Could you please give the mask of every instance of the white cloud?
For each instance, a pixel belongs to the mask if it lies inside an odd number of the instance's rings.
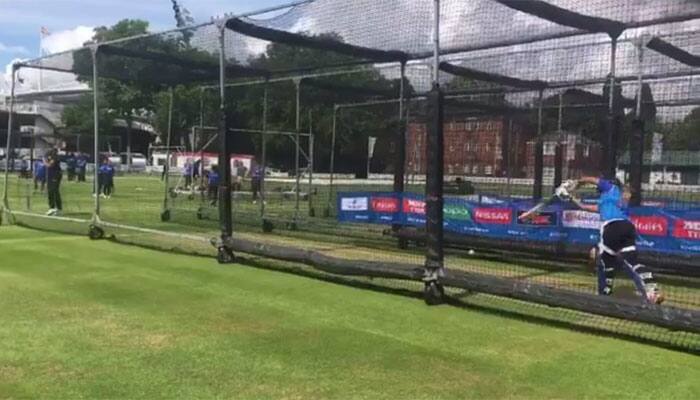
[[[47,54],[51,54],[60,52],[80,47],[86,42],[92,39],[94,32],[94,28],[86,26],[79,26],[73,29],[72,29],[55,32],[45,38],[42,42],[42,49]]]
[[[5,52],[13,54],[27,54],[29,53],[27,49],[25,47],[21,46],[10,46],[3,44],[5,43],[0,42],[0,53]]]
[[[21,81],[16,82],[16,92],[20,93],[28,91],[36,90],[40,87],[45,90],[56,89],[56,90],[73,88],[84,87],[84,84],[79,83],[72,74],[49,71],[44,71],[40,72],[35,69],[21,69],[19,73],[19,77]],[[77,28],[54,32],[42,40],[42,49],[47,54],[53,54],[81,47],[85,42],[90,40],[93,36],[93,27],[79,26]],[[11,85],[11,64],[23,60],[15,59],[5,67],[5,71],[0,86],[0,92],[9,93]],[[3,46],[0,42],[0,51],[3,51]]]

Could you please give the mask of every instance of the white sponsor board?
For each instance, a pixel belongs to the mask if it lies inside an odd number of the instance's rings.
[[[368,197],[354,197],[350,198],[341,198],[341,211],[367,211],[369,208],[369,204]]]
[[[591,229],[599,229],[601,224],[600,218],[599,214],[586,211],[576,210],[564,210],[562,217],[562,223],[564,227],[572,228]]]

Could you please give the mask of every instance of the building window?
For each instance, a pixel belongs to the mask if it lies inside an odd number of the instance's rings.
[[[556,143],[552,142],[545,142],[543,145],[543,154],[546,156],[554,156],[556,151]]]
[[[493,169],[491,165],[487,165],[486,167],[485,165],[485,174],[488,175],[492,175],[493,171]]]
[[[472,172],[475,176],[476,175],[479,173],[479,167],[478,165],[474,165],[472,168]]]
[[[584,148],[583,155],[585,158],[589,157],[590,153],[590,145],[586,145]]]

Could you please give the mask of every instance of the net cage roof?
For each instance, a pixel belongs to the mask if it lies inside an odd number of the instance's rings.
[[[500,87],[508,91],[508,101],[517,106],[531,105],[542,89],[546,97],[576,87],[601,94],[612,69],[611,54],[612,41],[616,42],[614,71],[625,97],[634,98],[638,89],[637,79],[640,73],[660,106],[690,107],[700,102],[700,0],[549,0],[545,1],[489,0],[441,0],[440,12],[441,83],[451,89],[476,92]],[[336,70],[346,71],[371,67],[387,80],[401,77],[401,64],[405,63],[405,74],[415,94],[429,90],[432,80],[431,61],[434,39],[434,0],[316,0],[297,2],[275,12],[252,13],[242,16],[226,16],[207,23],[176,30],[101,43],[96,47],[98,76],[146,85],[216,84],[219,78],[220,26],[224,25],[224,55],[227,81],[264,80]],[[92,75],[92,47],[86,47],[25,62],[20,66],[44,69],[45,88],[66,80],[64,72],[89,80]],[[294,66],[275,63],[270,52],[294,50]],[[331,77],[315,79],[330,90],[339,90]],[[461,85],[452,84],[464,77]]]

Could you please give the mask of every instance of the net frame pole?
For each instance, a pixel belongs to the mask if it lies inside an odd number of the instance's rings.
[[[333,108],[331,142],[330,163],[329,167],[330,171],[328,194],[326,209],[326,217],[331,217],[331,212],[332,200],[334,188],[335,162],[336,141],[338,112],[341,108],[336,103]]]
[[[99,83],[98,56],[99,47],[94,45],[91,49],[92,66],[93,96],[93,115],[94,155],[94,166],[93,177],[94,195],[94,213],[93,218],[95,221],[99,221],[101,210],[99,187],[99,171],[100,165],[99,142]]]
[[[643,93],[644,52],[645,44],[645,39],[643,36],[636,45],[638,66],[637,97],[635,117],[632,123],[632,128],[630,146],[630,169],[629,173],[631,197],[630,198],[630,206],[640,206],[643,200],[642,183],[644,155],[644,146],[645,122],[642,118],[642,114],[641,110],[643,105],[642,97]]]
[[[201,146],[200,149],[199,170],[198,172],[200,176],[200,188],[205,188],[204,167],[204,150],[205,146]],[[204,138],[204,89],[200,88],[200,133]]]
[[[11,68],[11,87],[10,100],[8,112],[8,122],[7,137],[5,155],[4,185],[3,192],[3,206],[6,210],[10,210],[9,203],[9,195],[8,190],[10,162],[10,154],[12,134],[12,129],[14,109],[15,97],[16,76],[19,69],[18,64],[13,64]]]
[[[309,125],[308,148],[308,183],[307,196],[309,211],[309,217],[315,217],[315,211],[313,205],[312,194],[313,190],[312,189],[313,185],[314,147],[313,120],[312,111],[313,110],[309,110]]]
[[[219,94],[220,98],[219,117],[219,139],[221,145],[219,155],[219,166],[223,180],[219,187],[219,218],[222,242],[226,242],[233,234],[232,199],[231,174],[231,146],[228,129],[228,124],[225,107],[226,103],[225,98],[226,68],[227,64],[226,57],[226,43],[225,39],[226,27],[226,20],[222,20],[218,22],[219,34]],[[220,250],[220,257],[219,261],[223,263],[233,259],[233,255],[227,249],[223,255]],[[221,256],[231,256],[222,258]]]
[[[399,111],[398,120],[399,124],[396,141],[396,154],[394,180],[394,192],[403,193],[405,189],[406,140],[406,126],[404,117],[405,99],[405,78],[406,62],[401,63],[399,94],[398,105]]]
[[[507,198],[511,200],[512,192],[512,153],[513,143],[512,139],[513,123],[513,119],[508,117],[508,122],[506,155],[505,159],[506,165],[506,186]]]
[[[164,166],[164,171],[163,175],[164,179],[164,196],[162,214],[162,220],[166,221],[170,219],[168,214],[169,210],[169,203],[168,199],[169,193],[169,180],[171,159],[170,161],[171,154],[170,149],[171,143],[173,110],[174,96],[172,86],[168,90],[169,101],[168,104],[168,120],[166,142],[166,158]]]
[[[426,303],[430,305],[439,304],[444,301],[444,290],[439,281],[440,277],[444,276],[444,234],[443,217],[444,143],[444,95],[439,85],[440,11],[440,0],[435,0],[435,14],[434,29],[435,41],[433,87],[428,97],[428,114],[430,120],[428,124],[427,150],[428,160],[427,164],[425,193],[426,203],[426,248],[424,272],[423,280],[425,284],[424,294]]]
[[[543,190],[543,140],[542,136],[543,130],[543,90],[540,90],[538,96],[538,111],[537,134],[534,151],[534,174],[533,197],[534,200],[538,200],[542,198]]]
[[[558,109],[557,132],[557,140],[555,148],[555,163],[553,187],[559,187],[563,181],[564,153],[563,155],[564,150],[563,145],[564,133],[562,129],[563,115],[563,93],[560,93],[558,97]]]
[[[406,146],[407,148],[406,133],[407,126],[404,119],[405,93],[405,84],[406,62],[401,62],[400,67],[400,80],[398,105],[399,111],[398,120],[399,124],[396,141],[396,152],[393,192],[403,194],[406,184],[406,173],[405,169],[406,161]],[[398,243],[398,247],[402,249],[407,248],[407,241],[399,236]],[[401,224],[392,224],[392,232],[397,233],[401,228]],[[368,162],[368,179],[369,177],[369,160]]]
[[[433,37],[434,35],[433,42],[434,46],[433,57],[433,86],[438,85],[439,83],[439,79],[440,69],[439,70],[440,57],[440,0],[434,0],[434,22],[433,29],[434,27]]]
[[[260,184],[260,216],[264,221],[265,215],[265,209],[266,197],[265,193],[267,168],[267,140],[268,110],[268,91],[269,87],[267,83],[264,85],[263,98],[263,106],[262,129],[263,133],[261,136],[261,162],[262,174]]]
[[[301,181],[300,172],[300,143],[301,121],[300,107],[301,99],[301,79],[294,79],[296,94],[296,108],[295,106],[296,115],[295,132],[296,130],[295,141],[295,194],[295,211],[293,220],[295,224],[298,221],[300,212],[300,185]]]
[[[614,100],[616,91],[616,64],[617,42],[617,38],[611,38],[610,59],[608,113],[608,123],[606,139],[606,151],[603,175],[607,178],[612,180],[615,176],[616,166],[616,150],[615,146],[617,131],[617,117],[615,111],[616,104]]]

